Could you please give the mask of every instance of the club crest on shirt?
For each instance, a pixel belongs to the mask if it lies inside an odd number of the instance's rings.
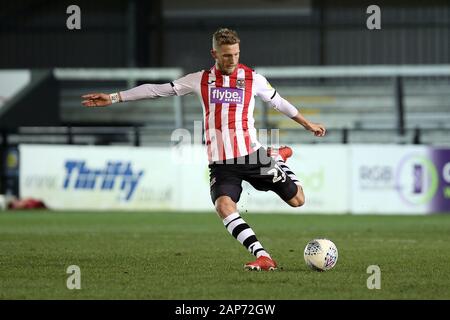
[[[243,89],[245,86],[245,79],[237,79],[236,86],[238,88],[239,88]]]

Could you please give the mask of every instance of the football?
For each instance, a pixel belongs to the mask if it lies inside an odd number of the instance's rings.
[[[336,264],[338,257],[338,251],[336,245],[331,241],[327,239],[312,239],[306,246],[304,252],[304,258],[307,265],[312,269],[318,271],[326,271],[332,269]]]

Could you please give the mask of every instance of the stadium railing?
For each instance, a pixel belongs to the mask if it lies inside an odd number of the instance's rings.
[[[312,67],[260,67],[255,70],[266,76],[282,95],[301,109],[303,113],[314,121],[325,123],[332,133],[334,129],[342,130],[340,137],[329,136],[330,141],[337,141],[365,143],[375,142],[390,143],[425,143],[450,144],[448,132],[450,128],[450,65],[415,65],[389,66],[382,65],[378,66],[334,66]],[[261,103],[261,122],[268,127],[278,127],[287,133],[285,140],[314,141],[295,129],[296,124],[266,105]]]
[[[259,67],[255,70],[264,75],[281,94],[299,108],[311,120],[324,123],[329,130],[325,139],[317,139],[300,128],[297,124],[258,99],[255,111],[256,127],[261,128],[280,129],[281,143],[299,142],[306,143],[418,143],[450,145],[450,65],[405,66]],[[80,103],[82,94],[89,92],[113,92],[126,89],[147,82],[158,83],[167,82],[182,76],[185,72],[179,68],[125,69],[53,69],[53,75],[58,82],[61,123],[67,126],[60,128],[42,128],[25,127],[8,133],[8,141],[16,143],[23,141],[67,141],[71,143],[106,144],[110,143],[142,145],[167,145],[174,129],[185,128],[192,132],[194,128],[194,121],[202,122],[202,109],[197,97],[193,95],[169,98],[138,101],[115,105],[110,108],[83,108]]]

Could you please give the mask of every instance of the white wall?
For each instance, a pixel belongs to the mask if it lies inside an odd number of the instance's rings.
[[[32,197],[41,199],[52,209],[79,209],[100,210],[115,209],[138,210],[154,209],[185,210],[214,210],[209,193],[209,172],[204,147],[199,145],[172,148],[42,145],[21,145],[20,150],[20,197]],[[258,212],[314,213],[394,213],[421,214],[437,211],[450,211],[450,172],[445,173],[445,168],[450,169],[450,149],[433,149],[422,146],[374,145],[293,145],[294,154],[287,162],[302,182],[307,202],[302,208],[292,208],[271,192],[256,191],[247,183],[243,182],[243,191],[238,206],[239,211]]]

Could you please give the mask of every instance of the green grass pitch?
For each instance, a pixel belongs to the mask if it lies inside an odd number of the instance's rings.
[[[298,215],[276,214],[243,214],[244,218],[255,231],[259,239],[277,261],[281,269],[274,272],[251,272],[243,270],[243,264],[252,260],[252,256],[227,232],[215,213],[77,212],[36,211],[32,212],[5,212],[0,214],[0,299],[285,299],[450,299],[450,215],[410,216]],[[325,237],[335,241],[339,251],[339,259],[334,270],[319,273],[308,269],[303,260],[303,250],[307,242],[315,237]],[[68,275],[65,270],[71,265],[79,265],[81,272],[81,290],[69,290],[66,286]],[[370,274],[366,273],[368,265],[378,265],[381,270],[381,289],[368,290],[366,283]]]

